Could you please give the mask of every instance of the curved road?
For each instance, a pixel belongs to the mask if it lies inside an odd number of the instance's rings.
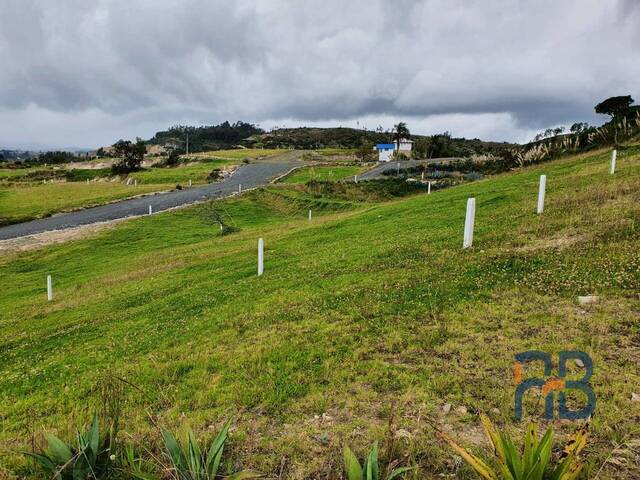
[[[14,238],[53,230],[57,230],[100,222],[147,214],[150,205],[154,213],[180,206],[186,205],[205,200],[218,198],[230,195],[238,190],[240,183],[243,190],[265,185],[275,177],[282,175],[300,163],[289,162],[273,163],[264,162],[244,165],[237,169],[234,174],[221,182],[183,190],[140,197],[100,206],[8,226],[0,227],[0,240]]]
[[[384,177],[384,172],[389,171],[396,171],[398,167],[398,162],[400,165],[400,170],[421,165],[427,165],[437,163],[444,163],[463,159],[461,158],[431,158],[433,159],[417,160],[405,160],[380,163],[371,169],[358,175],[358,180],[367,180]]]

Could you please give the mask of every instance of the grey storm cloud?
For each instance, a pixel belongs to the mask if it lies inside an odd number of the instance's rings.
[[[337,1],[244,0],[229,2],[214,0],[1,0],[0,23],[0,145],[15,143],[87,145],[112,142],[115,136],[148,136],[156,130],[178,122],[207,123],[240,119],[260,123],[323,124],[404,119],[422,130],[450,130],[459,135],[480,133],[495,139],[520,139],[538,128],[581,120],[596,121],[592,105],[608,95],[637,94],[640,75],[640,3],[633,0],[541,0],[537,1],[487,0],[479,3],[460,0],[389,1],[385,0]]]

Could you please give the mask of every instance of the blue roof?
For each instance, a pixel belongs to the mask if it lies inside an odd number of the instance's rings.
[[[377,144],[376,147],[377,150],[386,150],[393,149],[395,148],[395,144],[391,143],[392,144]]]

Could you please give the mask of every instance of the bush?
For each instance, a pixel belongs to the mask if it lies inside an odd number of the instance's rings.
[[[441,437],[481,476],[488,480],[541,480],[545,479],[564,480],[573,480],[577,478],[583,466],[578,460],[578,456],[586,444],[588,433],[588,426],[578,431],[564,448],[563,453],[556,467],[552,468],[550,463],[553,443],[553,429],[549,427],[542,439],[538,440],[537,430],[533,423],[528,426],[523,441],[523,452],[517,450],[512,440],[506,433],[497,431],[486,416],[481,415],[481,420],[487,437],[498,464],[498,470],[494,470],[482,460],[458,445],[444,433],[440,432]]]
[[[75,445],[67,444],[53,435],[45,434],[45,438],[47,442],[47,448],[39,452],[25,453],[37,461],[47,475],[58,480],[72,480],[97,479],[105,477],[111,469],[115,456],[113,452],[115,432],[113,427],[103,435],[100,434],[99,421],[96,413],[91,425],[85,434],[77,432]]]
[[[396,468],[394,463],[390,464],[386,471],[386,475],[381,476],[378,458],[378,445],[375,441],[362,467],[356,457],[349,447],[345,447],[343,454],[344,460],[344,467],[346,474],[347,480],[392,480],[413,469],[413,467],[406,467]]]
[[[209,181],[217,181],[221,179],[222,179],[223,175],[222,174],[222,170],[218,168],[216,168],[211,171],[207,177],[208,182]]]

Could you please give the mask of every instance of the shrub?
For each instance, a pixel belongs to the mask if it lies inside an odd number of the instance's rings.
[[[164,429],[163,434],[166,452],[172,465],[172,473],[175,478],[181,480],[213,480],[218,476],[218,472],[231,421],[227,421],[222,429],[208,448],[201,448],[192,431],[187,429],[186,439],[181,445],[170,432]],[[227,478],[253,478],[257,476],[245,471],[237,473]]]
[[[440,436],[482,477],[488,480],[541,480],[545,479],[558,480],[573,480],[577,478],[583,466],[578,460],[578,455],[586,444],[588,433],[588,427],[583,428],[576,433],[563,450],[562,454],[556,467],[552,468],[550,464],[553,441],[553,429],[549,427],[542,439],[538,440],[537,430],[534,424],[529,425],[525,434],[522,453],[517,450],[512,440],[506,433],[497,431],[486,416],[481,415],[481,420],[487,437],[497,458],[498,470],[494,470],[482,460],[458,445],[444,433],[440,431]]]
[[[344,460],[344,467],[346,474],[347,480],[392,480],[413,469],[413,467],[407,467],[395,468],[396,462],[392,462],[386,470],[386,475],[381,476],[378,458],[378,445],[376,441],[372,446],[364,465],[361,466],[355,455],[349,447],[345,447],[343,452]]]
[[[39,464],[46,473],[57,480],[72,480],[95,479],[106,477],[110,470],[115,457],[112,452],[115,435],[113,427],[104,435],[100,434],[98,416],[94,415],[92,424],[84,435],[78,431],[76,435],[77,444],[73,445],[67,444],[55,436],[45,433],[45,438],[47,442],[47,448],[40,452],[25,453]]]
[[[209,174],[207,178],[210,181],[217,181],[221,179],[222,177],[222,170],[218,168],[212,170]]]

